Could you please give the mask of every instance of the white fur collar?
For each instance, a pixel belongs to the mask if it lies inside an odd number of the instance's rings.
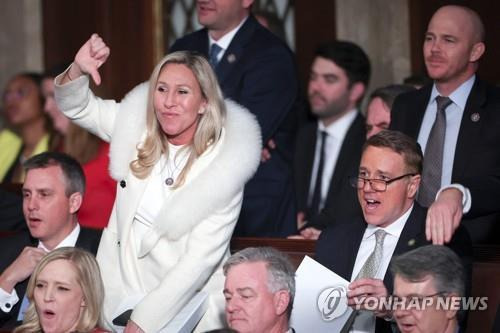
[[[112,138],[110,145],[110,173],[113,178],[118,181],[125,178],[130,170],[129,163],[135,159],[137,151],[136,147],[141,140],[146,130],[146,115],[148,87],[148,81],[137,86],[126,95],[120,104],[120,110],[116,117]]]
[[[245,183],[253,176],[260,162],[260,155],[262,146],[260,128],[254,116],[248,111],[230,100],[226,100],[227,114],[225,125],[225,136],[223,144],[218,151],[209,168],[202,170],[197,178],[178,189],[169,200],[169,204],[162,207],[160,212],[161,222],[155,223],[149,233],[144,237],[139,255],[144,256],[150,251],[161,237],[177,240],[214,212],[223,208],[243,189]],[[115,125],[110,154],[111,159],[110,166],[112,176],[117,180],[125,178],[130,171],[129,162],[136,158],[136,146],[141,140],[145,131],[145,113],[148,85],[143,83],[131,91],[122,101]]]

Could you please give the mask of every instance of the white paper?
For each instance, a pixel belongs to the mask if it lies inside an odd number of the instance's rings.
[[[290,323],[297,333],[308,332],[340,332],[352,312],[351,308],[347,306],[347,297],[345,296],[349,282],[320,264],[306,255],[296,271],[296,292],[293,309],[291,316]]]

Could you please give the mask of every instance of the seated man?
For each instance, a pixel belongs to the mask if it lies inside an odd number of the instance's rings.
[[[465,293],[465,272],[459,257],[447,247],[435,245],[428,245],[416,249],[396,257],[391,261],[391,271],[394,277],[394,316],[399,328],[403,332],[454,333],[458,332],[458,311],[453,305],[452,297],[463,297]]]
[[[229,327],[241,333],[260,333],[264,332],[273,333],[288,333],[295,332],[289,326],[289,318],[292,310],[295,291],[295,270],[289,259],[282,253],[269,247],[261,248],[247,248],[232,255],[226,262],[223,267],[226,278],[224,290],[224,294],[226,301],[226,317]]]
[[[23,188],[23,211],[29,232],[25,231],[17,233],[10,237],[2,239],[2,250],[0,254],[0,327],[4,329],[10,329],[16,326],[23,318],[24,312],[29,304],[25,294],[29,278],[37,264],[44,254],[56,248],[66,246],[78,246],[95,254],[100,240],[100,231],[89,229],[80,228],[76,216],[81,203],[85,188],[85,178],[80,165],[72,158],[64,154],[46,152],[32,157],[23,164],[26,176]]]
[[[366,131],[366,137],[368,138],[380,132],[389,128],[391,117],[391,109],[395,99],[399,95],[410,91],[417,90],[413,86],[397,84],[393,84],[381,87],[376,89],[371,93],[366,111],[366,117],[365,121]]]
[[[425,233],[426,210],[415,201],[420,182],[422,166],[422,153],[416,141],[397,131],[383,131],[368,139],[364,145],[358,174],[351,178],[351,184],[357,188],[358,199],[362,208],[363,216],[334,225],[323,231],[316,246],[316,255],[319,262],[347,280],[354,281],[349,286],[348,298],[349,305],[355,305],[357,296],[385,297],[392,292],[393,281],[390,272],[386,272],[393,255],[401,254],[420,246],[428,244]],[[391,332],[390,322],[376,319],[375,317],[390,318],[390,311],[373,312],[363,310],[355,312],[348,324],[357,332]],[[471,240],[463,228],[459,228],[449,245],[463,257],[468,258],[472,256]]]

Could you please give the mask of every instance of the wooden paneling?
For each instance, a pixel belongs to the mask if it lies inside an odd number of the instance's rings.
[[[275,238],[240,237],[234,237],[231,241],[231,253],[234,253],[240,250],[250,247],[272,247],[287,254],[296,268],[299,266],[305,255],[307,255],[314,258],[315,248],[315,241],[311,240],[299,240]]]
[[[296,57],[298,65],[298,70],[302,88],[306,87],[315,50],[320,43],[334,40],[336,36],[335,21],[335,1],[331,0],[316,0],[312,2],[304,0],[297,0],[295,3],[295,21]]]
[[[411,60],[413,73],[425,73],[425,66],[422,53],[422,47],[425,33],[432,14],[441,6],[449,4],[455,4],[464,5],[473,9],[479,13],[484,23],[486,30],[486,52],[481,60],[478,73],[482,78],[494,84],[500,82],[500,66],[498,66],[498,59],[500,59],[500,44],[498,40],[500,29],[500,21],[498,14],[500,11],[500,2],[496,0],[473,0],[455,1],[433,0],[409,0],[410,9]]]
[[[145,0],[141,1],[129,0],[42,0],[43,22],[44,54],[45,69],[62,63],[71,61],[80,47],[90,36],[93,32],[97,32],[111,48],[111,56],[101,70],[102,84],[96,91],[102,97],[119,99],[135,85],[147,79],[155,63],[154,55],[155,49],[153,4],[155,0]]]

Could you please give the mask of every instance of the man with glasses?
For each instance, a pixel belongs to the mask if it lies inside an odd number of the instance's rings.
[[[401,332],[452,333],[458,332],[458,309],[453,306],[453,298],[465,296],[465,270],[458,256],[447,247],[435,245],[428,245],[416,249],[396,257],[391,261],[391,271],[394,277],[394,317]]]
[[[369,299],[387,297],[392,291],[393,280],[392,275],[387,269],[392,256],[401,254],[420,246],[428,244],[425,235],[426,210],[414,201],[420,184],[422,165],[422,153],[418,144],[408,136],[396,131],[383,131],[368,139],[364,145],[358,174],[350,179],[351,183],[357,190],[358,200],[362,209],[363,217],[354,218],[332,226],[322,232],[316,247],[316,256],[318,261],[347,280],[353,282],[349,285],[348,302],[352,307],[365,295]],[[365,311],[361,301],[351,320],[345,328],[345,332],[391,332],[391,312],[384,309],[373,311]],[[471,256],[471,242],[465,230],[459,228],[449,245],[461,256]]]

